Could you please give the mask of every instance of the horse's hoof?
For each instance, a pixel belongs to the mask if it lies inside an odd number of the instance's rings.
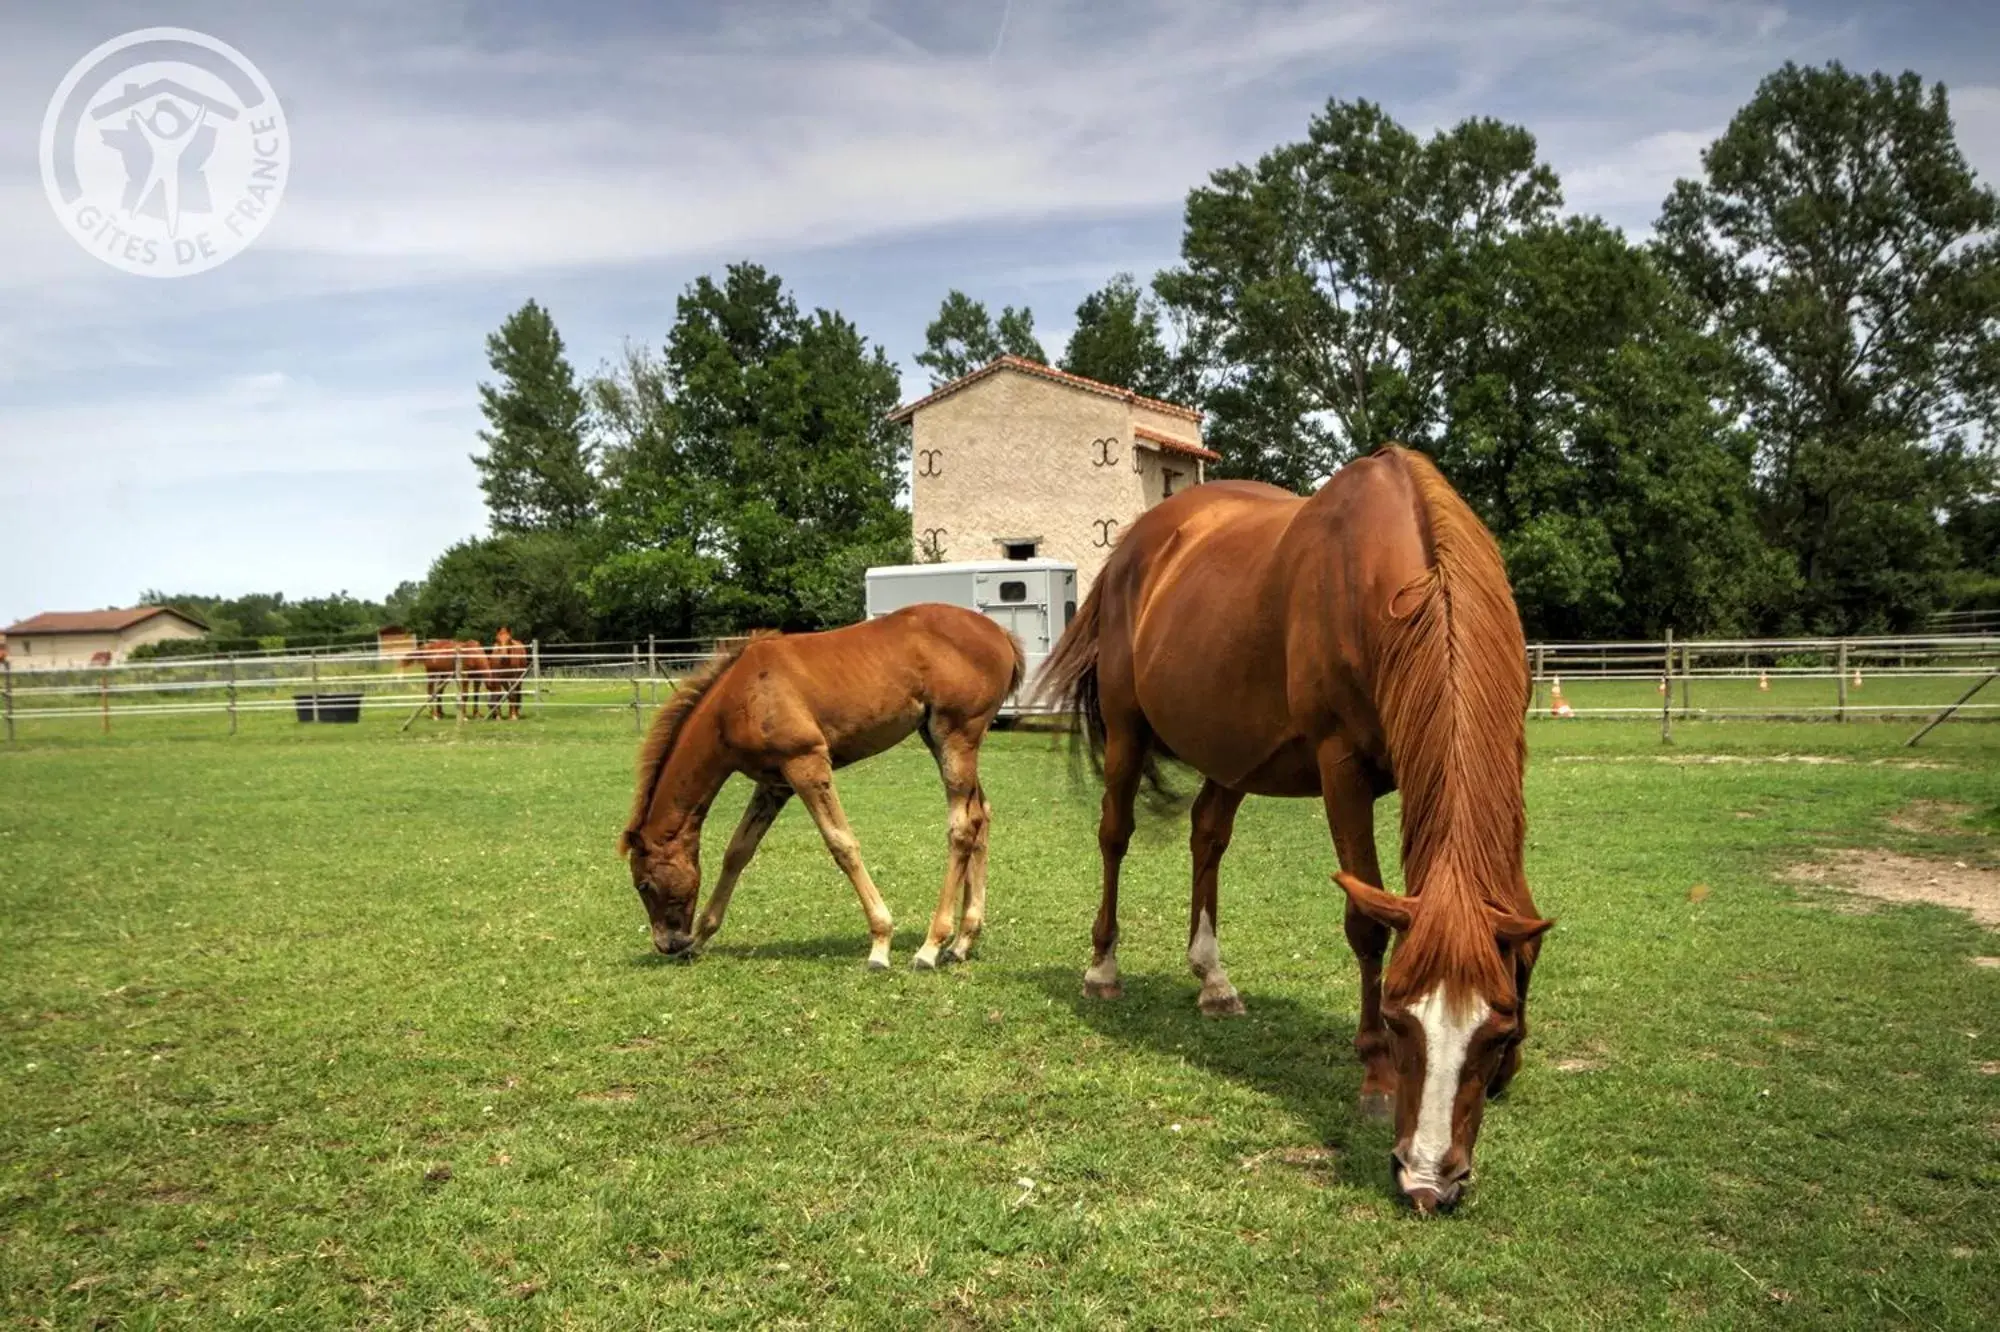
[[[922,971],[935,970],[939,964],[938,959],[935,954],[927,955],[924,951],[920,951],[912,957],[911,966],[913,970]]]
[[[1103,1000],[1112,1000],[1122,998],[1123,992],[1121,984],[1116,981],[1096,981],[1085,979],[1082,991],[1086,997]]]
[[[867,969],[871,971],[887,971],[890,965],[888,959],[870,956],[867,963]]]
[[[1199,1001],[1199,1009],[1203,1015],[1213,1018],[1227,1018],[1245,1016],[1246,1009],[1239,995],[1233,991],[1223,995],[1202,995]]]
[[[1364,1120],[1381,1123],[1388,1122],[1393,1118],[1393,1097],[1389,1092],[1379,1091],[1363,1091],[1359,1101],[1359,1113]]]

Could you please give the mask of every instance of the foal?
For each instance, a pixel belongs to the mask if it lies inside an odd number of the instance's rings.
[[[760,634],[717,654],[662,706],[641,751],[636,799],[621,841],[658,950],[673,956],[701,947],[719,930],[736,883],[773,820],[794,793],[806,804],[830,852],[859,895],[873,941],[867,965],[876,970],[888,966],[892,918],[870,878],[831,782],[833,770],[889,749],[915,731],[937,761],[949,801],[949,853],[941,896],[914,966],[935,967],[962,898],[962,916],[949,958],[964,961],[983,927],[989,809],[976,771],[979,746],[1000,706],[1019,686],[1026,666],[1021,645],[1005,629],[976,612],[940,604],[921,604],[844,628],[798,635]],[[697,921],[701,824],[718,790],[733,772],[748,776],[757,786],[729,843],[711,899]]]

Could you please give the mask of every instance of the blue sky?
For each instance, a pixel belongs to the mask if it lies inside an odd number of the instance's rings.
[[[2000,181],[2000,12],[1987,5],[1726,4],[1723,0],[1317,3],[1234,0],[1023,0],[973,4],[830,0],[684,5],[353,0],[349,3],[0,3],[0,550],[0,624],[40,611],[130,603],[143,589],[381,594],[485,523],[472,465],[484,334],[530,295],[552,308],[580,370],[595,370],[627,340],[657,343],[688,280],[744,257],[781,273],[803,305],[837,307],[888,350],[915,391],[924,379],[910,359],[945,289],[957,285],[991,305],[1031,304],[1049,354],[1059,355],[1078,299],[1121,268],[1145,277],[1176,258],[1182,198],[1211,172],[1296,137],[1327,97],[1371,97],[1422,131],[1484,113],[1527,124],[1562,177],[1568,205],[1642,233],[1665,193],[1768,71],[1787,59],[1919,72],[1950,84],[1962,144],[1984,179]],[[103,40],[150,24],[195,27],[255,60],[283,100],[295,143],[283,209],[251,250],[213,272],[167,282],[129,276],[98,263],[62,233],[42,194],[36,144],[45,104],[72,62]]]

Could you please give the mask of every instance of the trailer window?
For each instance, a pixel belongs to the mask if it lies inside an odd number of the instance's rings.
[[[1003,603],[1020,603],[1027,601],[1027,589],[1024,581],[1014,580],[1006,580],[999,584],[999,600]]]
[[[1073,600],[1065,602],[1064,609],[1063,626],[1066,627],[1074,620],[1076,612],[1076,604]]]

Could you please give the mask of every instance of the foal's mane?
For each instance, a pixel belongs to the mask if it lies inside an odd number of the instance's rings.
[[[724,673],[755,640],[777,636],[777,631],[761,630],[720,647],[698,669],[678,682],[668,701],[659,708],[639,754],[637,788],[633,808],[620,840],[621,854],[637,849],[639,831],[642,827],[656,787],[684,722]]]
[[[1426,456],[1399,447],[1382,450],[1401,464],[1418,495],[1419,520],[1426,529],[1432,567],[1398,591],[1388,608],[1393,624],[1378,672],[1379,703],[1402,801],[1402,854],[1407,892],[1422,894],[1424,906],[1397,947],[1388,984],[1402,998],[1443,983],[1454,1004],[1475,991],[1493,1000],[1512,1000],[1515,986],[1494,943],[1492,911],[1519,912],[1524,902],[1523,868],[1526,668],[1524,636],[1499,548],[1491,534]]]

